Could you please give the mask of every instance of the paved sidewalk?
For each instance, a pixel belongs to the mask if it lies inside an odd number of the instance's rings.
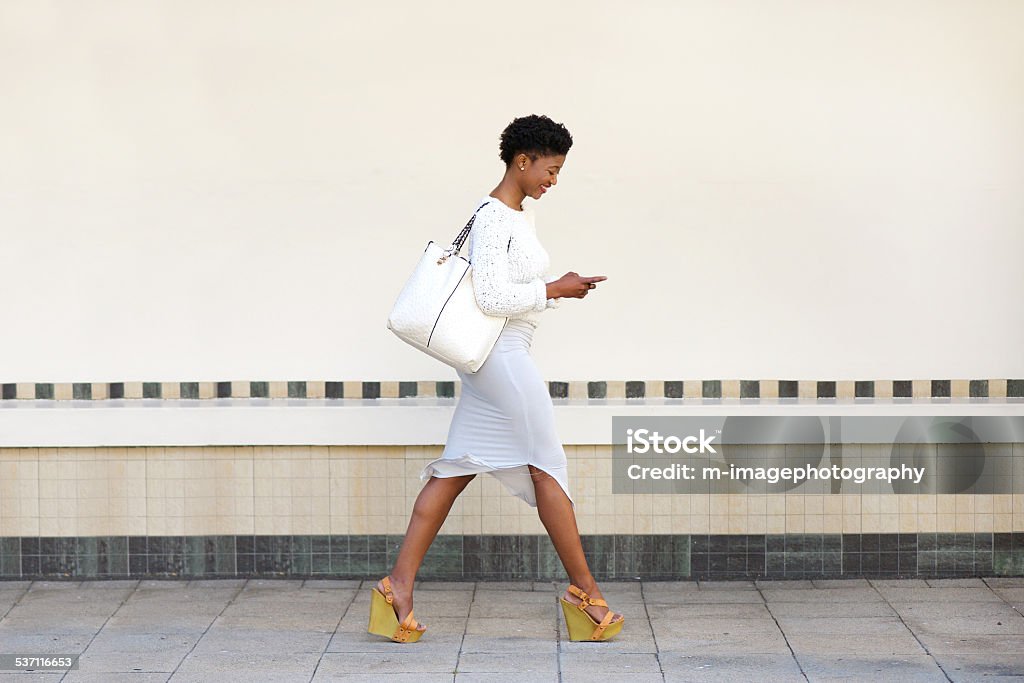
[[[556,597],[565,586],[551,583],[423,582],[416,593],[416,616],[429,627],[419,643],[399,645],[366,633],[371,581],[275,580],[0,582],[0,653],[82,654],[79,670],[63,674],[0,673],[1,681],[323,681],[454,682],[497,681],[590,682],[876,680],[925,681],[1024,680],[1024,578],[949,580],[705,582],[604,582],[601,587],[612,608],[626,615],[625,629],[616,639],[602,643],[569,643]]]

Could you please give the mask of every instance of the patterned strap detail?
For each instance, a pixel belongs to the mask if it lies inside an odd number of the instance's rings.
[[[591,637],[591,640],[598,640],[612,620],[613,612],[609,610],[600,623],[595,629]]]
[[[406,618],[401,622],[392,638],[394,640],[403,642],[407,640],[412,632],[418,629],[418,623],[413,617],[413,611],[410,611]]]
[[[583,612],[589,605],[602,606],[607,607],[608,605],[604,599],[590,597],[586,592],[571,583],[568,589],[570,593],[580,598],[581,602],[576,606]]]

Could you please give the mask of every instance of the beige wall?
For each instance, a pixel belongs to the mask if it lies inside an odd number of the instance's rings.
[[[305,446],[249,447],[54,448],[0,449],[0,537],[17,536],[404,534],[415,498],[423,484],[417,477],[427,462],[441,455],[442,447]],[[566,446],[570,487],[577,506],[577,521],[581,534],[770,534],[837,533],[1014,532],[1024,529],[1024,495],[754,495],[612,494],[612,447],[601,445]],[[479,475],[458,498],[440,534],[545,534],[535,509],[509,494],[492,475]],[[1021,445],[1000,444],[1007,456]],[[861,445],[861,449],[884,448],[880,445]]]
[[[5,285],[0,301],[0,376],[4,382],[281,379],[453,379],[454,372],[397,341],[383,325],[391,304],[427,239],[449,240],[498,179],[497,135],[511,117],[543,111],[568,124],[577,139],[558,188],[537,204],[538,228],[555,270],[608,275],[597,294],[546,313],[533,348],[543,373],[552,379],[757,378],[821,379],[1018,377],[1024,374],[1024,319],[1016,313],[1024,290],[1024,193],[1023,3],[1017,2],[663,2],[515,5],[470,3],[425,3],[45,2],[11,0],[0,4],[0,267]]]

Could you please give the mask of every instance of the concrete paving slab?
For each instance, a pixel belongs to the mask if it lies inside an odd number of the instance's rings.
[[[884,601],[876,601],[861,603],[846,603],[838,604],[824,602],[773,602],[770,607],[770,612],[775,618],[788,617],[805,617],[809,618],[818,617],[848,618],[869,617],[897,617],[897,610]]]
[[[658,653],[678,653],[690,655],[697,653],[709,656],[722,656],[767,654],[790,655],[791,651],[782,633],[776,629],[756,636],[748,635],[687,636],[659,635],[657,639]]]
[[[517,596],[506,601],[476,601],[470,605],[469,618],[473,619],[482,618],[508,618],[512,616],[516,619],[524,618],[529,619],[545,618],[554,614],[557,607],[557,600],[554,596],[550,596],[543,602],[524,603],[519,601]]]
[[[807,668],[807,681],[852,678],[931,680],[940,662],[950,662],[950,680],[1011,680],[1024,656],[1024,617],[1003,599],[1024,598],[1024,586],[1015,580],[987,579],[981,582],[856,581],[840,584],[819,581],[765,582],[602,582],[602,587],[614,610],[627,614],[626,629],[608,642],[570,642],[557,600],[565,585],[553,582],[480,583],[425,582],[416,595],[416,614],[429,628],[420,643],[402,645],[367,633],[370,582],[312,583],[305,581],[150,581],[111,583],[43,582],[21,586],[19,604],[0,616],[0,640],[6,649],[63,654],[84,652],[78,680],[100,680],[247,681],[372,680],[442,680],[591,681],[595,675],[629,681],[736,680],[804,680],[790,646]],[[447,663],[445,671],[398,670],[414,659],[407,656],[426,652]],[[341,661],[377,661],[384,671],[352,668]],[[1,679],[33,680],[32,674],[0,675]],[[524,617],[518,621],[506,619],[509,607]],[[58,680],[62,674],[43,673],[41,680]]]
[[[733,619],[751,619],[772,618],[766,605],[761,603],[688,603],[673,605],[658,605],[648,604],[645,611],[650,618],[688,620],[709,617],[725,617]]]
[[[662,683],[664,679],[661,673],[617,673],[613,674],[609,674],[605,677],[616,682],[629,683]],[[594,683],[595,679],[593,674],[585,672],[575,672],[571,673],[563,673],[561,679],[562,683]],[[462,679],[457,679],[461,683]]]
[[[30,580],[16,580],[0,579],[0,591],[6,590],[21,591],[29,589],[34,582]]]
[[[509,679],[509,675],[504,673],[458,673],[452,680],[456,683],[508,683]],[[536,673],[522,679],[526,683],[566,683],[558,674],[550,674]],[[389,677],[389,681],[394,680],[393,678]],[[517,678],[516,683],[520,683]]]
[[[654,634],[659,639],[663,636],[693,637],[702,636],[712,637],[719,635],[733,636],[746,635],[757,635],[769,632],[779,632],[778,627],[773,619],[769,616],[753,619],[737,619],[730,617],[706,617],[695,620],[683,620],[668,618],[662,618],[658,615],[652,615],[650,621]]]
[[[289,672],[276,671],[272,672],[266,672],[259,669],[243,668],[220,672],[213,674],[204,672],[198,673],[176,673],[168,680],[174,683],[307,683],[310,679],[308,674],[303,671]]]
[[[488,635],[465,635],[462,639],[462,650],[468,652],[494,652],[523,653],[529,655],[540,655],[554,654],[557,650],[559,644],[552,638],[531,638],[509,637],[496,638]]]
[[[188,634],[124,634],[112,635],[100,632],[81,656],[78,664],[81,671],[97,673],[104,672],[163,672],[172,673],[195,645],[199,637]]]
[[[661,673],[661,666],[655,653],[625,653],[602,650],[588,653],[585,657],[577,657],[567,653],[562,654],[560,663],[563,675],[570,673],[583,674],[590,673],[594,679],[607,677],[613,679],[620,673]]]
[[[414,591],[431,591],[440,590],[454,592],[470,592],[478,586],[494,587],[496,585],[503,585],[499,582],[475,582],[427,580],[417,580],[414,586]],[[381,576],[376,579],[364,581],[363,587],[367,589],[374,587]]]
[[[211,625],[213,629],[250,630],[267,630],[287,632],[302,632],[333,633],[339,622],[339,615],[326,615],[286,614],[275,613],[262,616],[244,616],[221,615]]]
[[[665,670],[665,681],[674,683],[686,681],[768,681],[772,682],[805,681],[797,664],[790,653],[774,655],[709,655],[702,653],[663,653],[660,658],[661,663]]]
[[[986,588],[987,586],[981,578],[938,578],[934,579],[926,579],[926,583],[931,587],[945,588],[952,587],[961,587]]]
[[[797,658],[809,681],[893,681],[921,683],[942,682],[947,680],[942,671],[933,659],[927,655],[903,655],[884,657],[853,655],[830,656],[826,655],[804,655],[798,654]]]
[[[821,589],[838,589],[861,588],[870,588],[871,585],[867,579],[857,578],[849,579],[815,579],[811,581],[814,588]]]
[[[144,579],[139,582],[138,587],[139,590],[181,590],[187,587],[190,582],[189,580],[168,579]]]
[[[303,589],[319,589],[342,590],[357,590],[361,588],[363,582],[359,580],[318,579],[306,579],[303,584]]]
[[[991,653],[982,655],[976,654],[951,654],[939,653],[934,655],[937,662],[954,681],[959,681],[985,679],[985,681],[996,680],[1001,677],[1021,679],[1024,675],[1024,658],[1017,654],[1001,654]]]
[[[1024,615],[1017,611],[1011,606],[1002,602],[962,603],[964,602],[952,603],[894,602],[890,605],[905,618],[934,619],[947,619],[971,617],[1004,619],[1009,620],[1024,619]]]
[[[0,647],[4,654],[15,654],[19,653],[32,654],[77,654],[82,652],[94,636],[96,632],[63,634],[42,634],[34,631],[30,628],[15,630],[7,627],[6,623],[0,623]]]
[[[798,660],[804,655],[876,655],[882,658],[887,658],[897,655],[923,655],[927,653],[911,632],[908,630],[901,634],[869,635],[858,635],[854,637],[839,637],[835,634],[787,633],[786,638]]]
[[[904,588],[900,586],[876,586],[878,591],[888,602],[946,602],[999,602],[1003,599],[987,587],[958,587],[938,588],[934,587],[918,588]]]
[[[442,673],[408,674],[398,673],[387,674],[387,683],[452,683],[455,679],[452,674]],[[378,683],[381,679],[379,675],[350,674],[339,674],[335,673],[323,674],[318,672],[312,680],[313,683],[339,682],[344,683]],[[468,676],[502,676],[505,683],[508,683],[508,674],[464,674]]]
[[[858,637],[866,635],[903,635],[908,633],[908,627],[897,617],[795,617],[777,616],[778,627],[788,636],[795,634],[819,634],[848,635]]]
[[[993,592],[1002,600],[1012,605],[1016,608],[1024,611],[1024,588],[1010,588],[996,587]]]
[[[909,628],[919,635],[925,634],[990,635],[997,637],[1004,637],[1008,635],[1024,635],[1024,618],[1018,616],[1010,619],[1003,617],[981,617],[917,618],[905,615],[904,620]]]
[[[754,582],[758,589],[765,590],[806,590],[813,589],[814,585],[812,580],[787,580],[765,579]]]
[[[138,672],[128,673],[106,672],[92,673],[79,670],[69,671],[61,683],[164,683],[170,679],[170,673],[142,673]]]
[[[687,590],[676,593],[661,592],[645,595],[645,603],[650,606],[655,605],[704,604],[722,604],[733,603],[764,604],[764,599],[759,591],[741,591],[737,592],[717,591],[691,591]]]
[[[353,653],[325,653],[321,659],[317,672],[318,675],[339,674],[366,674],[389,675],[393,673],[447,673],[454,676],[459,654],[446,651],[438,651],[426,648],[420,648],[415,652]],[[401,647],[405,644],[395,644]]]
[[[559,669],[558,657],[552,654],[524,657],[518,654],[503,652],[463,652],[458,660],[457,673],[503,673],[529,676],[533,674],[546,674],[557,673]]]
[[[237,681],[260,680],[271,681],[277,680],[288,681],[310,680],[320,660],[320,653],[306,653],[292,652],[288,653],[224,652],[191,653],[181,664],[170,680],[174,681],[187,680],[190,675],[193,680],[218,681],[230,680]]]
[[[194,654],[199,655],[222,653],[323,653],[331,639],[331,633],[315,632],[286,632],[262,629],[231,629],[214,627],[207,632],[195,647]]]
[[[740,590],[757,590],[753,581],[699,581],[698,586],[700,590],[726,590],[730,592]]]
[[[873,588],[854,588],[843,590],[816,589],[812,588],[801,590],[770,588],[762,588],[760,592],[769,604],[787,602],[806,602],[840,604],[845,603],[856,603],[883,602],[883,597]]]
[[[77,580],[57,581],[52,581],[45,580],[32,582],[29,592],[41,592],[51,590],[73,590],[81,587],[82,582]]]
[[[469,618],[466,623],[466,635],[510,636],[530,638],[554,637],[557,625],[553,611],[548,617],[538,618],[523,618],[517,617],[513,619],[505,618]]]
[[[240,578],[235,579],[193,579],[189,581],[187,586],[189,590],[200,588],[206,589],[235,590],[241,589],[247,583],[248,579]]]
[[[1013,654],[1019,656],[1024,660],[1024,636],[1013,635],[996,637],[988,635],[973,635],[969,636],[954,634],[936,634],[922,633],[917,636],[932,655],[945,654],[957,654],[1008,655]]]
[[[926,580],[922,579],[869,579],[869,583],[877,588],[886,587],[911,588],[928,588],[930,587]]]

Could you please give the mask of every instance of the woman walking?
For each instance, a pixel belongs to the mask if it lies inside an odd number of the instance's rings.
[[[566,127],[544,116],[532,115],[513,120],[501,135],[500,156],[506,167],[503,178],[490,194],[480,200],[468,244],[475,296],[483,313],[510,317],[488,358],[476,373],[458,373],[462,389],[442,456],[426,465],[420,476],[428,481],[419,494],[393,570],[373,587],[369,631],[399,642],[416,642],[426,628],[413,618],[413,585],[421,562],[459,494],[478,473],[486,472],[497,478],[507,490],[536,508],[572,583],[560,599],[571,640],[606,640],[622,630],[623,616],[609,610],[586,562],[575,518],[575,504],[569,492],[566,455],[555,431],[553,407],[546,386],[528,350],[542,311],[557,306],[561,297],[584,298],[605,276],[583,277],[572,271],[557,279],[547,277],[549,256],[537,238],[532,213],[521,206],[525,196],[538,200],[555,185],[573,140]]]

